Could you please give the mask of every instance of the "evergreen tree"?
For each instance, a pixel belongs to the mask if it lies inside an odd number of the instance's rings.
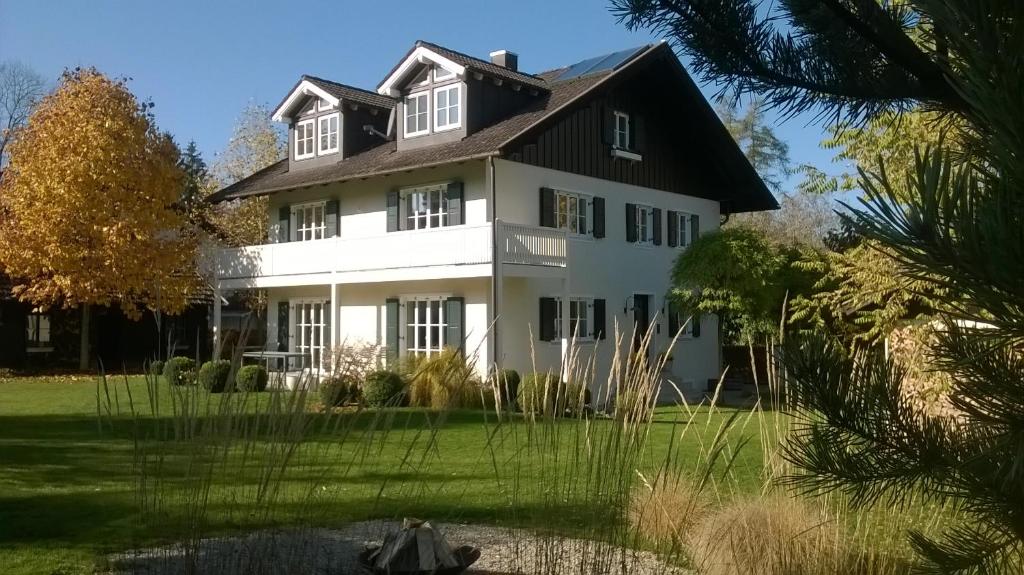
[[[760,96],[787,115],[811,111],[842,124],[858,125],[924,108],[954,118],[947,126],[962,153],[949,153],[945,143],[913,151],[914,168],[903,182],[893,182],[882,163],[858,166],[865,199],[849,218],[858,232],[891,252],[907,275],[929,281],[946,316],[932,350],[940,368],[952,377],[951,403],[963,416],[953,419],[926,414],[899,392],[905,369],[874,352],[853,357],[842,346],[817,338],[790,338],[783,358],[801,427],[786,448],[791,461],[808,472],[791,478],[802,489],[842,490],[856,503],[905,504],[912,500],[953,502],[967,518],[937,539],[911,532],[911,541],[933,573],[1019,573],[1024,565],[1024,286],[1024,162],[1024,101],[1019,94],[1024,81],[1024,33],[1020,3],[1001,0],[782,0],[767,7],[754,0],[615,0],[615,9],[630,27],[649,27],[667,34],[690,60],[700,77],[738,93]]]
[[[210,186],[210,175],[206,164],[202,157],[194,140],[192,140],[181,154],[178,164],[184,175],[183,189],[181,194],[180,203],[185,213],[194,213],[207,194]]]

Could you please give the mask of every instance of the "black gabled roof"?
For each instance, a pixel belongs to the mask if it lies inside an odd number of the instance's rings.
[[[314,76],[308,75],[303,75],[299,83],[304,79],[318,86],[339,99],[389,110],[395,106],[396,100],[388,96],[379,94],[375,92],[335,82]]]
[[[485,60],[464,54],[424,40],[418,40],[414,45],[385,76],[385,79],[390,77],[417,47],[424,47],[452,61],[469,69],[494,77],[532,87],[541,90],[548,91],[548,84],[544,80],[534,75],[512,70]]]

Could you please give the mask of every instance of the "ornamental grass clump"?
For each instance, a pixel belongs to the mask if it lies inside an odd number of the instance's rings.
[[[473,368],[459,348],[446,347],[439,353],[428,357],[414,356],[408,359],[403,366],[409,385],[409,401],[412,406],[436,409],[473,407],[481,405],[481,386],[476,377]]]
[[[643,476],[633,489],[627,510],[627,518],[631,526],[646,539],[657,544],[668,545],[673,548],[684,548],[694,526],[703,520],[708,513],[710,508],[704,496],[688,477],[675,473],[664,473],[651,484]]]

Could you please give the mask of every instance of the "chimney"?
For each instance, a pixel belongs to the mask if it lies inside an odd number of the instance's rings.
[[[506,68],[512,71],[518,71],[518,56],[516,53],[505,50],[499,50],[490,53],[491,62],[496,65]]]

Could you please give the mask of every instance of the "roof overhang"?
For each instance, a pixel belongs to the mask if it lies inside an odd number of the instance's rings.
[[[397,98],[401,94],[397,86],[415,66],[419,64],[433,63],[442,67],[461,78],[465,76],[466,68],[423,46],[417,46],[382,83],[377,90],[379,94]]]
[[[334,106],[340,106],[340,99],[332,95],[323,89],[308,80],[301,80],[288,96],[273,113],[272,118],[273,121],[290,121],[292,118],[291,114],[294,108],[300,103],[302,99],[308,96],[316,96],[328,102]]]

